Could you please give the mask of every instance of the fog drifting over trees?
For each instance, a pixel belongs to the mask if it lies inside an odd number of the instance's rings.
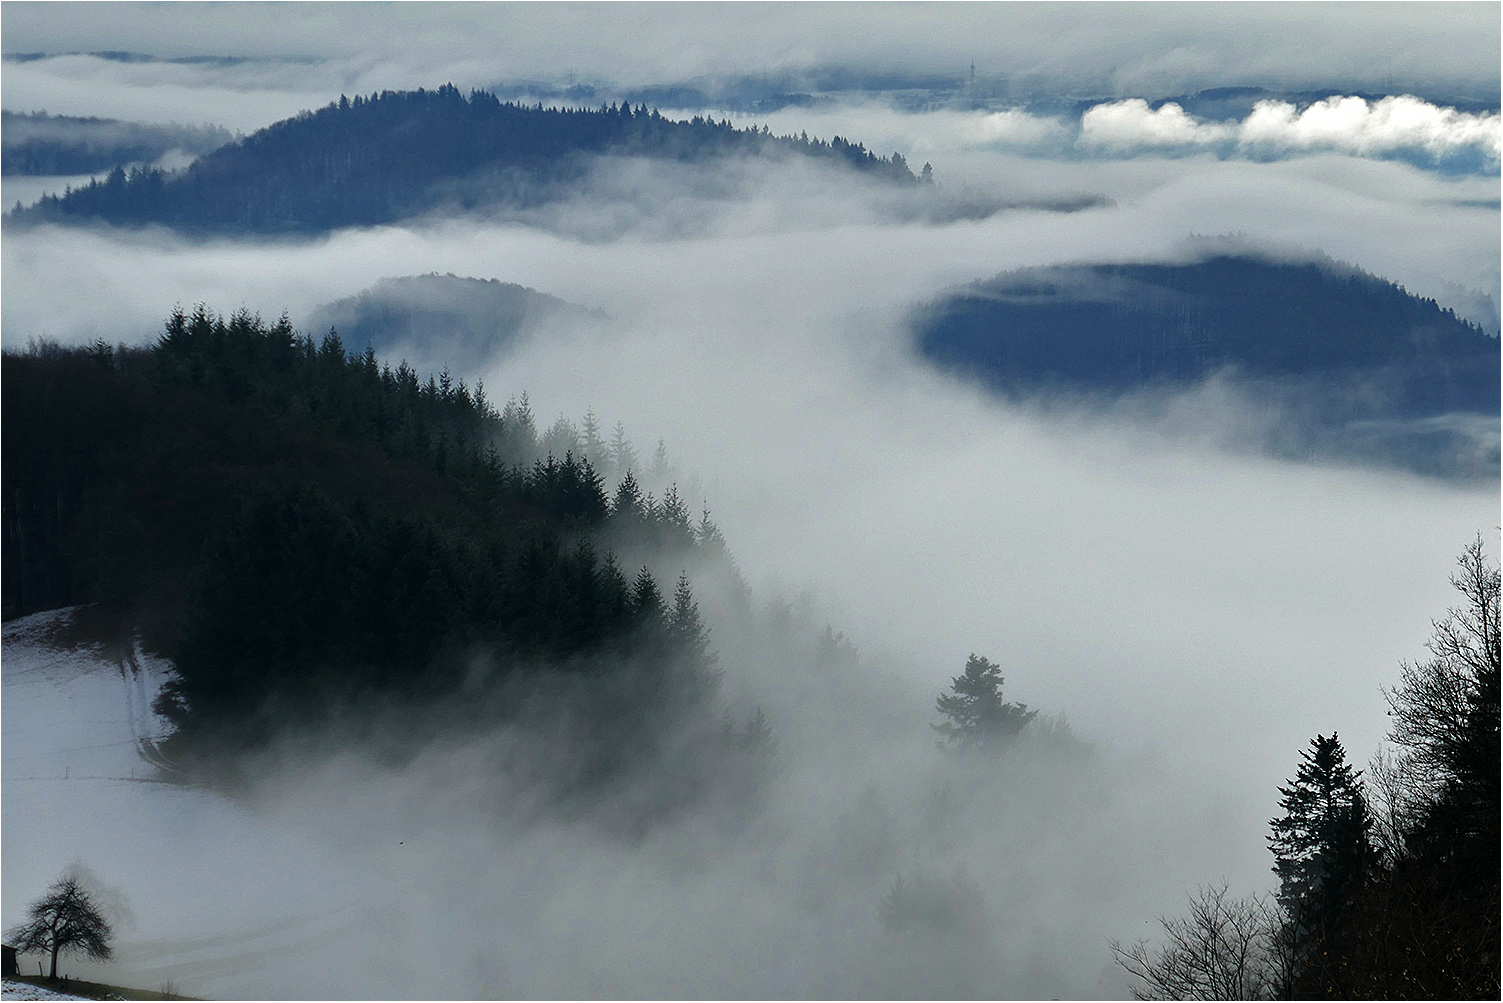
[[[486,217],[444,209],[306,237],[187,236],[164,229],[44,224],[5,233],[4,348],[20,353],[32,338],[146,348],[175,306],[287,317],[317,343],[329,318],[409,275],[516,284],[551,312],[496,352],[483,325],[424,330],[414,310],[374,363],[483,386],[498,411],[525,391],[538,437],[581,445],[590,420],[607,458],[617,422],[656,503],[671,489],[697,525],[706,506],[733,564],[610,538],[630,583],[644,564],[669,609],[682,571],[703,622],[718,718],[656,734],[652,763],[682,762],[711,739],[736,752],[701,794],[663,813],[676,772],[624,769],[573,800],[557,794],[592,769],[591,751],[543,699],[497,725],[408,745],[388,740],[413,724],[398,703],[331,717],[321,732],[278,735],[243,761],[238,795],[121,780],[139,769],[134,741],[161,733],[148,708],[171,669],[150,650],[48,649],[51,614],[5,628],[5,925],[75,858],[124,891],[136,921],[117,928],[115,975],[211,996],[318,997],[602,996],[1114,996],[1128,989],[1107,942],[1132,942],[1197,887],[1225,882],[1235,896],[1275,886],[1264,834],[1297,753],[1332,732],[1360,765],[1389,730],[1385,697],[1453,597],[1445,580],[1462,545],[1498,525],[1496,473],[1464,482],[1361,462],[1269,455],[1251,434],[1296,418],[1266,410],[1225,374],[1095,407],[1002,397],[922,360],[910,312],[972,282],[1019,269],[1193,263],[1196,235],[1223,235],[1273,259],[1331,255],[1481,323],[1499,294],[1497,162],[1442,163],[1331,144],[1267,157],[1147,146],[1100,156],[1054,135],[1040,109],[905,107],[890,97],[853,94],[733,123],[857,142],[934,180],[897,188],[810,158],[666,164],[640,155],[591,161],[561,197]],[[176,116],[229,94],[219,126],[245,130],[336,99],[323,64],[125,62],[62,56],[5,66],[7,110],[131,117],[155,101]],[[1039,713],[986,756],[937,747],[938,699],[974,658],[999,667],[1002,700]],[[1395,74],[1429,72],[1427,102],[1470,70],[1436,57],[1454,23],[1406,48],[1384,13],[1361,8],[1358,31],[1320,22],[1354,52],[1365,34],[1391,42]],[[1175,68],[1146,43],[1094,104],[1228,83],[1226,69]],[[50,50],[150,48],[149,21],[106,10],[100,25],[62,25]],[[457,702],[428,708],[435,731],[474,712],[499,649],[478,644],[461,652]],[[1305,54],[1253,82],[1351,93],[1359,82]],[[442,84],[378,53],[353,76],[359,90]],[[681,80],[655,67],[674,54],[654,44],[640,66],[610,65],[620,88]],[[7,4],[6,19],[41,39],[35,10]],[[614,499],[625,471],[600,463],[605,498]],[[1173,89],[1130,89],[1171,69]],[[229,39],[263,55],[260,29]],[[1192,12],[1197,31],[1219,36],[1208,13]],[[549,700],[578,683],[550,676]]]

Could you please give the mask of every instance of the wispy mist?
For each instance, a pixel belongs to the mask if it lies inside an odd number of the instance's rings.
[[[954,107],[913,112],[865,99],[786,108],[761,118],[777,133],[839,134],[935,167],[936,186],[896,191],[800,163],[694,165],[602,158],[573,193],[528,209],[452,214],[304,239],[188,239],[163,229],[36,227],[4,237],[3,343],[151,341],[174,304],[308,320],[388,278],[436,272],[519,284],[576,305],[496,354],[428,332],[411,360],[484,385],[493,400],[527,391],[541,423],[593,410],[607,429],[619,419],[644,454],[660,437],[715,519],[752,590],[748,612],[705,567],[690,568],[719,659],[722,699],[736,722],[761,708],[776,735],[775,775],[756,798],[709,798],[642,832],[612,824],[611,806],[647,794],[639,776],[561,812],[537,776],[569,765],[569,743],[535,722],[461,734],[400,759],[376,736],[402,723],[378,716],[273,746],[247,769],[254,783],[235,801],[130,776],[164,664],[46,650],[38,621],[6,628],[4,921],[76,858],[122,891],[136,920],[122,931],[117,980],[227,998],[1102,996],[1126,994],[1106,941],[1135,938],[1198,883],[1227,878],[1239,892],[1271,885],[1264,831],[1299,747],[1333,729],[1360,762],[1388,728],[1382,693],[1452,599],[1446,579],[1459,546],[1498,525],[1497,482],[1465,485],[1361,466],[1271,459],[1251,445],[1273,416],[1225,380],[1088,407],[1044,399],[1004,402],[918,358],[909,311],[959,285],[1029,265],[1189,259],[1207,233],[1299,260],[1323,252],[1494,323],[1499,292],[1497,119],[1418,100],[1340,98],[1303,109],[1272,103],[1231,122],[1133,100],[1094,104],[1080,116]],[[736,69],[806,67],[864,54],[922,71],[990,56],[1021,81],[1067,81],[1123,96],[1230,81],[1360,80],[1377,73],[1496,88],[1496,13],[1459,5],[1430,33],[1428,9],[1368,4],[1234,14],[1220,9],[1026,8],[867,11],[859,41],[843,8],[470,7],[453,15],[476,30],[402,33],[404,10],[329,8],[299,14],[326,36],[315,52],[281,29],[279,7],[70,8],[6,4],[7,51],[137,48],[171,56],[211,51],[227,16],[242,53],[310,61],[141,64],[76,55],[4,65],[7,107],[250,128],[351,91],[453,80],[462,87],[575,65],[631,84],[705,73],[734,48]],[[974,651],[1001,663],[1006,693],[1050,718],[999,759],[979,762],[936,749],[934,700]],[[1492,170],[1437,172],[1416,161],[1466,148],[1493,156]],[[906,893],[939,903],[920,924],[895,921],[890,903]],[[635,62],[620,55],[623,19],[657,47]],[[180,38],[153,26],[179,17]]]

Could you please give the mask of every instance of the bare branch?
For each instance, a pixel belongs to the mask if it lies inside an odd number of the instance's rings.
[[[1280,924],[1275,910],[1266,896],[1231,897],[1226,883],[1200,888],[1191,899],[1188,917],[1160,918],[1165,944],[1153,950],[1143,939],[1125,947],[1118,941],[1109,942],[1114,958],[1137,982],[1132,991],[1140,1000],[1252,1000],[1273,998],[1285,984],[1285,952],[1281,950]]]

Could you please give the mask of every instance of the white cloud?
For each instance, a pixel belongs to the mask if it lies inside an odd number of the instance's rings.
[[[1031,115],[1020,109],[1008,109],[1000,111],[986,113],[977,121],[971,124],[970,135],[978,145],[1000,144],[1007,145],[1031,145],[1058,138],[1064,127],[1055,119]]]
[[[1289,102],[1260,101],[1239,129],[1239,144],[1252,148],[1332,149],[1362,155],[1403,151],[1424,151],[1439,157],[1472,149],[1498,159],[1503,136],[1498,113],[1469,113],[1438,106],[1412,96],[1389,96],[1370,103],[1356,96],[1334,96],[1299,110]]]
[[[5,109],[18,112],[45,111],[54,114],[103,117],[156,123],[213,124],[248,133],[338,98],[341,82],[353,93],[358,93],[327,67],[310,67],[292,63],[266,62],[222,66],[217,64],[131,63],[83,55],[70,55],[24,62],[5,61],[0,67]]]
[[[1187,114],[1179,104],[1168,102],[1154,110],[1143,98],[1132,98],[1121,101],[1095,105],[1083,114],[1080,127],[1080,142],[1087,147],[1103,147],[1115,150],[1130,150],[1148,147],[1203,146],[1221,142],[1235,134],[1231,127],[1216,123],[1204,123]]]
[[[1190,115],[1173,101],[1153,109],[1145,99],[1135,98],[1095,105],[1082,114],[1078,143],[1088,149],[1128,155],[1144,150],[1172,148],[1217,148],[1223,152],[1266,156],[1329,150],[1360,156],[1380,156],[1398,153],[1425,154],[1438,158],[1467,153],[1480,154],[1496,164],[1503,139],[1498,113],[1471,113],[1433,104],[1413,96],[1390,96],[1370,102],[1360,97],[1336,95],[1301,108],[1283,100],[1260,100],[1242,122],[1209,122]]]

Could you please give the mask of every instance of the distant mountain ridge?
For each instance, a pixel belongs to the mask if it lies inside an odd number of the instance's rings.
[[[230,131],[218,126],[161,125],[101,118],[52,115],[43,112],[23,114],[0,110],[0,170],[6,175],[76,175],[107,171],[116,166],[155,162],[173,150],[188,156],[200,156],[233,140]]]
[[[275,124],[206,155],[180,173],[117,169],[105,180],[8,215],[15,222],[99,220],[119,224],[163,224],[188,231],[223,233],[313,233],[344,226],[381,224],[439,209],[469,211],[497,204],[528,206],[544,203],[558,196],[560,187],[584,176],[589,158],[610,154],[692,161],[728,156],[810,156],[904,185],[919,182],[899,154],[881,158],[858,143],[778,136],[700,117],[677,122],[643,106],[611,105],[595,110],[518,105],[477,90],[467,98],[450,84],[431,91],[386,92],[336,102]]]
[[[1309,434],[1292,447],[1295,452],[1351,449],[1431,469],[1422,452],[1453,449],[1428,431],[1418,446],[1395,431],[1374,437],[1373,429],[1461,414],[1475,415],[1496,427],[1500,406],[1500,341],[1431,300],[1415,296],[1391,282],[1334,261],[1284,262],[1249,254],[1214,253],[1196,262],[1177,264],[1104,264],[1020,269],[972,284],[918,310],[913,321],[920,353],[945,368],[964,373],[1009,396],[1036,398],[1059,393],[1110,398],[1146,390],[1184,388],[1219,373],[1297,415]],[[1495,432],[1477,473],[1497,472]],[[1360,449],[1348,433],[1364,428]],[[1456,461],[1470,469],[1476,458]]]

